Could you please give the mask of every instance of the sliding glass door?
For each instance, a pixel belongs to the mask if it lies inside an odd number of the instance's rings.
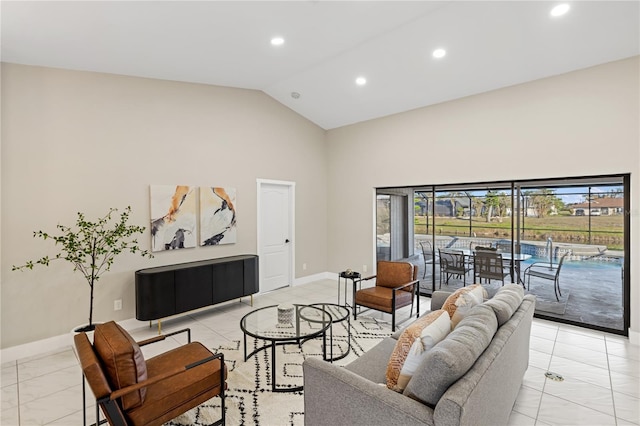
[[[503,255],[506,273],[505,283],[519,283],[529,293],[537,295],[536,316],[544,318],[624,334],[629,327],[629,175],[606,176],[450,185],[434,185],[406,188],[383,188],[378,193],[413,192],[413,208],[409,213],[414,232],[405,232],[414,251],[391,253],[391,247],[385,251],[384,244],[378,244],[378,258],[409,260],[420,267],[421,292],[429,296],[436,288],[451,291],[474,282],[472,266],[474,249],[478,246],[491,247]],[[470,272],[465,276],[441,274],[439,258],[440,251],[460,251],[466,256]],[[381,231],[385,218],[378,195],[378,241],[384,235]],[[481,283],[491,295],[503,285],[499,280]],[[387,206],[392,210],[390,194]]]
[[[411,254],[408,249],[409,241],[409,234],[408,225],[410,218],[408,207],[409,204],[407,196],[403,194],[390,194],[378,193],[376,203],[376,244],[377,260],[396,260],[406,258]]]

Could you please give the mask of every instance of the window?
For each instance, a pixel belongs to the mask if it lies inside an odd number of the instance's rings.
[[[629,328],[629,276],[629,226],[629,175],[604,176],[450,185],[431,185],[408,188],[378,188],[378,242],[383,235],[381,225],[391,217],[391,203],[387,194],[387,210],[381,209],[385,194],[413,190],[413,207],[409,213],[412,217],[413,231],[407,233],[409,252],[402,256],[394,256],[388,246],[378,245],[378,259],[408,259],[421,267],[421,291],[428,295],[437,289],[452,291],[467,282],[473,282],[471,274],[464,280],[453,277],[441,285],[438,263],[438,250],[463,250],[471,266],[474,249],[478,245],[494,247],[503,254],[509,282],[519,283],[525,287],[525,292],[537,295],[536,316],[557,321],[624,334]],[[558,293],[556,297],[556,280],[549,280],[532,273],[538,265],[552,270],[562,262],[557,279]],[[421,243],[427,240],[436,260],[434,264],[422,262]],[[481,282],[490,293],[496,293],[502,282]],[[386,231],[393,233],[390,225]]]

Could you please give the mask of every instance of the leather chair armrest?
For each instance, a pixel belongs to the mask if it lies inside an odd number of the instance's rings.
[[[109,395],[109,399],[115,400],[127,394],[138,390],[142,388],[167,379],[188,370],[219,358],[221,362],[221,386],[223,386],[224,380],[224,353],[218,353],[185,366],[179,366],[168,370],[161,374],[148,379],[115,391]]]
[[[397,287],[392,288],[392,289],[394,292],[405,288],[409,286],[411,286],[415,284],[419,284],[419,280],[415,280]]]
[[[189,328],[184,329],[173,332],[157,336],[137,342],[138,346],[142,347],[142,346],[154,343],[165,340],[168,337],[182,333],[187,332],[187,337],[188,343],[191,343],[191,333]]]
[[[377,275],[373,275],[368,277],[362,278],[356,281],[365,281],[370,280],[377,277]]]

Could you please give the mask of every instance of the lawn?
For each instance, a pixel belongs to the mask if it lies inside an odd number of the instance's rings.
[[[588,244],[607,245],[609,249],[622,249],[624,238],[623,227],[624,223],[622,215],[603,216],[583,216],[555,215],[542,218],[526,217],[520,222],[523,229],[522,239],[533,240],[546,240],[550,235],[555,241]],[[474,217],[471,221],[467,218],[435,217],[437,235],[474,235],[478,237],[497,238],[511,238],[511,217],[504,217],[500,223],[497,218],[493,218],[491,222],[487,222],[485,218]],[[432,232],[431,226],[427,229],[425,216],[415,216],[415,225],[414,229],[416,234],[427,234]],[[591,233],[589,233],[589,222],[591,222]]]

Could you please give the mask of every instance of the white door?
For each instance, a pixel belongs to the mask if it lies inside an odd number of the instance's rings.
[[[260,275],[260,292],[266,292],[292,285],[293,269],[293,210],[294,184],[290,182],[258,181],[258,192],[259,196],[258,205],[259,210],[258,239]]]

